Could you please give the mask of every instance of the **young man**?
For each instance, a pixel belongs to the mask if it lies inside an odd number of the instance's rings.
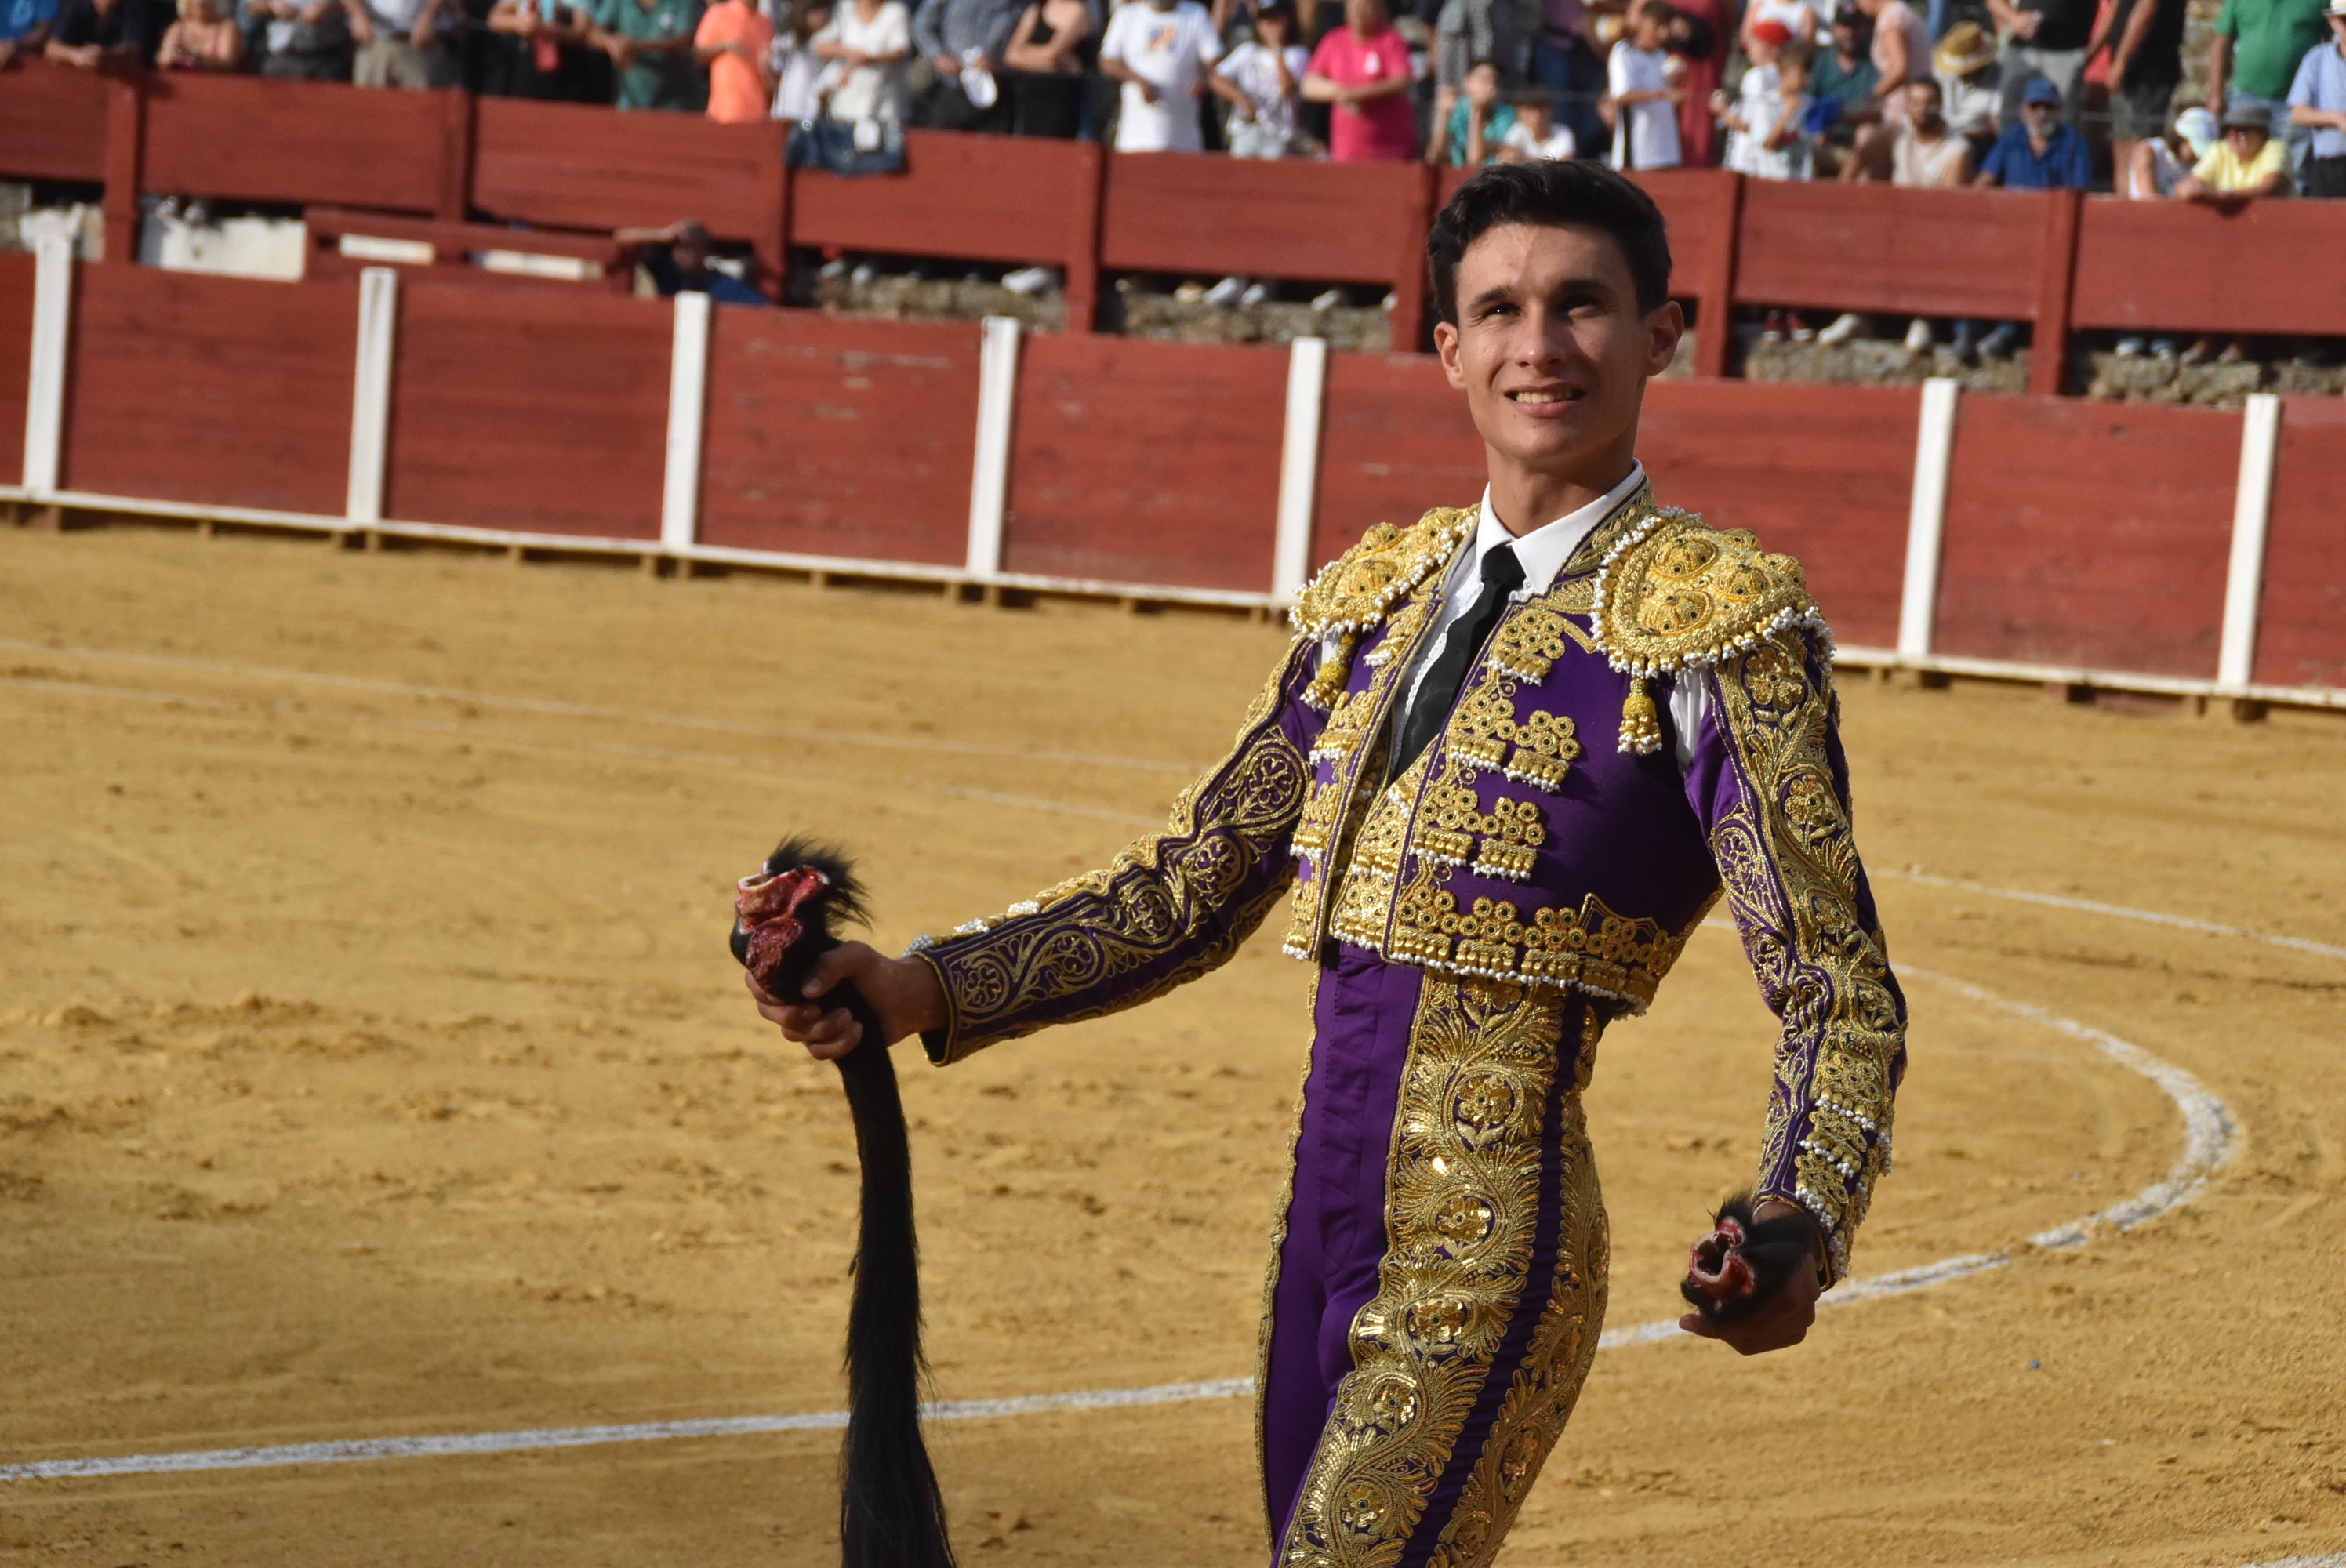
[[[1408,46],[1392,25],[1384,0],[1344,0],[1344,25],[1323,36],[1310,59],[1301,94],[1306,100],[1333,106],[1330,117],[1330,157],[1337,161],[1410,161],[1419,154],[1415,113],[1408,97],[1414,81]]]
[[[1643,1007],[1723,888],[1781,1033],[1755,1184],[1764,1214],[1811,1226],[1817,1262],[1729,1327],[1689,1316],[1680,1325],[1749,1355],[1800,1342],[1822,1288],[1841,1278],[1887,1145],[1905,1019],[1852,839],[1825,632],[1794,561],[1658,506],[1635,453],[1645,383],[1670,363],[1683,330],[1660,213],[1628,179],[1593,163],[1545,161],[1485,168],[1462,185],[1429,237],[1442,363],[1485,443],[1489,484],[1480,504],[1372,529],[1305,591],[1293,639],[1224,760],[1178,799],[1168,826],[1090,872],[892,961],[859,943],[825,956],[801,999],[756,995],[760,1013],[824,1059],[917,1033],[940,1064],[1044,1026],[1137,1004],[1226,962],[1294,883],[1285,948],[1314,967],[1314,1036],[1268,1287],[1258,1377],[1265,1498],[1277,1562],[1413,1567],[1489,1562],[1566,1420],[1596,1349],[1606,1302],[1607,1230],[1579,1100],[1604,1029]],[[840,979],[855,980],[884,1032],[874,1041],[818,999]]]
[[[1115,146],[1119,152],[1198,152],[1203,149],[1198,100],[1208,90],[1209,73],[1221,56],[1220,43],[1206,8],[1195,0],[1133,0],[1114,12],[1104,35],[1099,54],[1100,73],[1123,85]]]

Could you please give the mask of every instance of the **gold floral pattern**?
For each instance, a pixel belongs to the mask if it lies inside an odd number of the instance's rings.
[[[1291,864],[1286,850],[1304,808],[1311,766],[1275,717],[1286,691],[1301,681],[1312,644],[1300,637],[1250,710],[1230,755],[1176,799],[1166,830],[1135,840],[1105,868],[1069,880],[994,918],[973,921],[942,941],[915,944],[915,952],[935,969],[948,1001],[951,1023],[924,1042],[938,1063],[955,1062],[982,1046],[1056,1023],[1100,1015],[1139,1004],[1218,966],[1231,955],[1285,890]]]
[[[1352,1369],[1342,1380],[1277,1557],[1281,1568],[1390,1568],[1406,1549],[1494,1363],[1523,1290],[1536,1237],[1545,1107],[1555,1083],[1568,999],[1536,987],[1429,975],[1421,993],[1402,1082],[1387,1178],[1386,1247],[1376,1292],[1351,1326]]]
[[[1859,895],[1861,872],[1848,807],[1836,782],[1828,740],[1834,701],[1826,664],[1794,635],[1781,635],[1719,666],[1714,689],[1720,725],[1733,753],[1739,799],[1712,828],[1712,850],[1763,996],[1782,1022],[1773,1095],[1763,1135],[1759,1196],[1796,1200],[1816,1216],[1827,1231],[1832,1279],[1847,1274],[1851,1237],[1863,1217],[1875,1179],[1890,1162],[1892,1099],[1904,1065],[1904,1010],[1891,976],[1882,932],[1865,917]]]

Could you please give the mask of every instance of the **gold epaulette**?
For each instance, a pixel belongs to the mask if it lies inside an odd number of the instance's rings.
[[[1712,530],[1694,514],[1661,509],[1619,540],[1608,553],[1595,582],[1594,641],[1614,668],[1631,677],[1618,749],[1649,754],[1658,748],[1661,738],[1655,705],[1643,686],[1647,678],[1708,665],[1749,651],[1778,634],[1814,632],[1830,658],[1831,635],[1793,557],[1760,551],[1755,536],[1743,530]]]
[[[1374,524],[1357,544],[1322,569],[1303,590],[1292,613],[1293,625],[1305,636],[1338,637],[1338,646],[1303,695],[1307,703],[1323,711],[1331,709],[1349,681],[1353,653],[1362,638],[1382,622],[1401,601],[1449,559],[1460,544],[1471,537],[1480,520],[1478,508],[1438,508],[1428,511],[1413,527]]]

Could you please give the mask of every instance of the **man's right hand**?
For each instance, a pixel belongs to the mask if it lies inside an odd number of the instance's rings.
[[[758,1003],[758,1012],[819,1060],[836,1060],[863,1042],[862,1028],[844,1008],[824,1008],[821,1001],[843,981],[852,981],[878,1019],[885,1038],[878,1043],[884,1048],[910,1034],[941,1027],[950,1021],[946,1000],[933,967],[919,959],[889,959],[862,942],[842,943],[818,960],[799,997],[786,999],[771,995],[745,972],[745,983]]]
[[[932,57],[932,65],[941,76],[949,79],[957,77],[961,69],[961,64],[957,57],[948,53],[939,53]]]

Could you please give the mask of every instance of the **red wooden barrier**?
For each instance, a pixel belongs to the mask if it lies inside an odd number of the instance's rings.
[[[2037,192],[1959,191],[1752,180],[1744,192],[1734,293],[1739,302],[1777,306],[2025,321],[2035,315],[2050,199]]]
[[[0,351],[0,484],[16,484],[22,478],[29,364],[28,351]],[[30,345],[36,266],[32,255],[0,253],[0,345]]]
[[[771,284],[782,266],[784,176],[781,159],[785,125],[727,126],[693,115],[613,111],[598,107],[485,97],[476,102],[470,199],[474,208],[495,219],[606,232],[623,227],[656,227],[696,217],[720,240],[751,242]]]
[[[1005,570],[1083,579],[1265,593],[1270,581],[1288,356],[1265,348],[1192,346],[1108,337],[1051,335],[1031,338],[1024,351],[1015,417],[1004,546]]]
[[[811,170],[794,176],[789,225],[790,243],[922,257],[938,256],[1005,263],[1047,263],[1066,268],[1069,326],[1090,331],[1096,302],[1102,151],[1096,146],[1046,139],[985,137],[956,133],[913,132],[906,136],[907,169],[903,175],[848,178]]]
[[[428,214],[443,209],[445,177],[440,150],[464,97],[454,92],[354,91],[340,85],[164,72],[148,78],[146,87],[143,189],[222,199],[294,204],[322,203]]]
[[[618,293],[632,291],[634,262],[608,235],[583,235],[514,229],[501,226],[390,217],[314,206],[304,210],[308,246],[304,275],[309,278],[355,278],[368,267],[386,264],[342,254],[340,248],[343,236],[421,243],[434,248],[430,263],[393,263],[403,269],[438,270],[430,275],[464,281],[513,280],[526,286],[574,282],[577,280],[490,272],[474,265],[473,256],[482,251],[506,250],[532,256],[591,261],[603,268],[603,285]]]
[[[1944,654],[2203,678],[2214,678],[2240,442],[2239,416],[2213,411],[2029,399],[1968,398],[1958,414],[1947,506],[1934,647]]]
[[[959,567],[964,561],[977,409],[979,331],[974,325],[890,323],[836,319],[811,311],[714,311],[700,494],[700,539],[713,545]]]
[[[2076,324],[2086,328],[2257,333],[2346,334],[2346,271],[2337,263],[2345,212],[2338,202],[2266,200],[2230,216],[2194,204],[2093,200],[2085,203],[2076,271]]]
[[[1424,321],[1424,244],[1433,181],[1420,164],[1327,164],[1160,154],[1118,154],[1109,158],[1100,243],[1101,264],[1111,269],[1212,277],[1231,275],[1385,285],[1397,295],[1392,341],[1404,351],[1417,347]]]
[[[1356,543],[1368,527],[1379,522],[1411,524],[1430,507],[1476,505],[1485,484],[1485,452],[1466,414],[1464,394],[1451,389],[1437,362],[1423,355],[1331,354],[1323,403],[1311,558],[1314,569]]]
[[[1655,382],[1647,388],[1639,449],[1662,503],[1698,513],[1714,526],[1750,529],[1765,548],[1797,556],[1838,639],[1854,646],[1895,646],[1921,393],[1913,390],[1805,385],[1748,386],[1706,382]]]
[[[80,268],[75,280],[61,467],[63,488],[116,495],[313,513],[339,513],[346,501],[357,290],[346,284],[294,285],[108,265]]]
[[[26,60],[0,76],[0,169],[15,178],[99,182],[105,178],[107,79],[90,72],[50,66],[36,60]]]
[[[2346,515],[2346,402],[2331,397],[2285,397],[2269,528],[2255,670],[2256,681],[2278,685],[2346,687],[2346,532],[2339,521]]]
[[[401,290],[384,501],[384,514],[404,521],[616,538],[657,539],[659,534],[673,328],[673,311],[665,305],[582,290],[561,291],[426,282]],[[351,404],[347,379],[333,411],[347,433]],[[346,303],[339,329],[345,342],[352,341],[355,302]]]

